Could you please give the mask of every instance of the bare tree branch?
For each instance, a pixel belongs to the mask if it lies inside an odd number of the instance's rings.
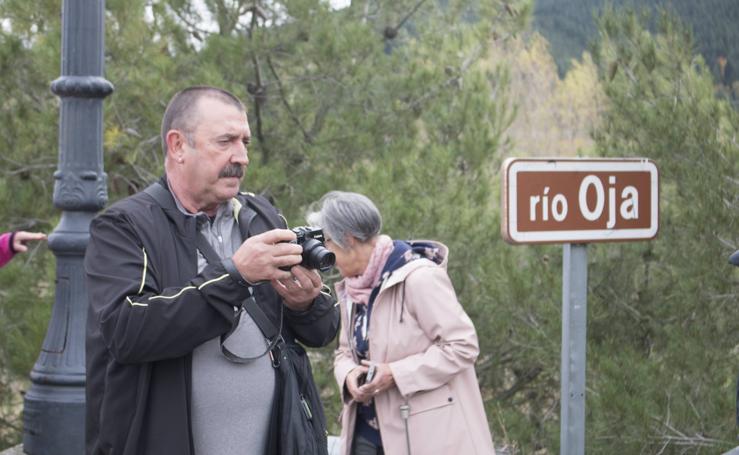
[[[8,428],[14,431],[19,433],[22,431],[22,427],[8,420],[1,416],[0,417],[0,426]]]
[[[726,442],[721,440],[704,436],[703,434],[697,433],[690,435],[674,427],[671,421],[671,400],[669,394],[665,417],[661,419],[655,416],[651,417],[663,428],[658,429],[659,435],[653,438],[664,442],[660,451],[661,454],[669,445],[688,447],[711,447],[724,446]]]
[[[543,368],[539,366],[535,366],[517,376],[516,382],[509,388],[495,395],[495,399],[499,401],[503,401],[508,399],[524,388],[530,383],[534,381],[542,372]]]
[[[266,100],[266,89],[263,80],[262,71],[259,59],[256,53],[251,53],[251,59],[254,69],[256,82],[252,85],[251,83],[247,84],[247,92],[251,94],[254,98],[255,104],[254,117],[255,115],[255,127],[256,137],[262,147],[262,160],[264,164],[269,163],[271,156],[271,152],[264,133],[264,122],[262,116],[262,106]],[[246,35],[250,41],[253,40],[253,33],[259,25],[259,17],[265,22],[266,18],[264,11],[256,0],[246,10],[251,12],[251,23]]]
[[[192,36],[200,41],[203,41],[203,36],[206,36],[212,33],[199,26],[198,23],[202,21],[202,18],[198,17],[193,20],[189,19],[185,16],[185,12],[178,9],[173,8],[170,4],[168,9],[174,13],[177,17],[183,23],[187,26],[188,30]]]
[[[278,86],[279,91],[281,99],[290,117],[303,134],[304,140],[309,144],[314,143],[311,137],[305,129],[297,116],[293,110],[291,106],[286,97],[282,83],[280,78],[269,56],[267,58],[267,62],[272,74],[273,75]]]
[[[411,10],[394,28],[396,32],[401,28],[410,17],[418,11],[418,10],[426,0],[420,0]]]
[[[36,164],[34,165],[27,165],[21,166],[15,169],[4,171],[3,172],[6,176],[10,176],[22,174],[29,173],[33,170],[40,169],[53,169],[57,166],[54,164]]]

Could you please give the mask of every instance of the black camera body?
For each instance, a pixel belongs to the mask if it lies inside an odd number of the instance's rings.
[[[301,226],[290,229],[296,234],[296,243],[303,247],[301,266],[310,269],[317,269],[323,272],[330,270],[335,265],[335,255],[324,246],[325,238],[322,229],[309,226]]]

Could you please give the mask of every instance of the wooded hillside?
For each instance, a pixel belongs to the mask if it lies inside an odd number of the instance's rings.
[[[739,4],[734,0],[639,0],[536,0],[533,19],[534,26],[551,44],[551,50],[561,74],[569,68],[572,59],[579,59],[582,53],[597,36],[595,18],[608,4],[618,7],[630,7],[638,10],[663,8],[677,15],[688,27],[694,35],[695,50],[701,54],[719,82],[729,87],[739,78]]]

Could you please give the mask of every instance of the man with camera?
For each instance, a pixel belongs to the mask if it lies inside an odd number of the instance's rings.
[[[165,112],[161,131],[165,162],[165,177],[147,189],[112,205],[92,222],[85,262],[90,306],[87,321],[87,403],[86,448],[88,454],[267,454],[275,447],[275,371],[269,354],[272,346],[250,314],[255,305],[288,341],[314,347],[325,346],[333,339],[338,328],[339,314],[319,275],[305,259],[303,248],[278,212],[265,198],[238,191],[246,165],[250,132],[244,106],[234,95],[214,87],[190,87],[174,95]]]

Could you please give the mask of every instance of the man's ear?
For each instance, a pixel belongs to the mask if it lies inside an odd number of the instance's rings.
[[[172,129],[167,132],[165,137],[166,141],[167,149],[167,156],[175,162],[181,162],[184,156],[184,145],[186,138],[184,134],[180,130]]]

